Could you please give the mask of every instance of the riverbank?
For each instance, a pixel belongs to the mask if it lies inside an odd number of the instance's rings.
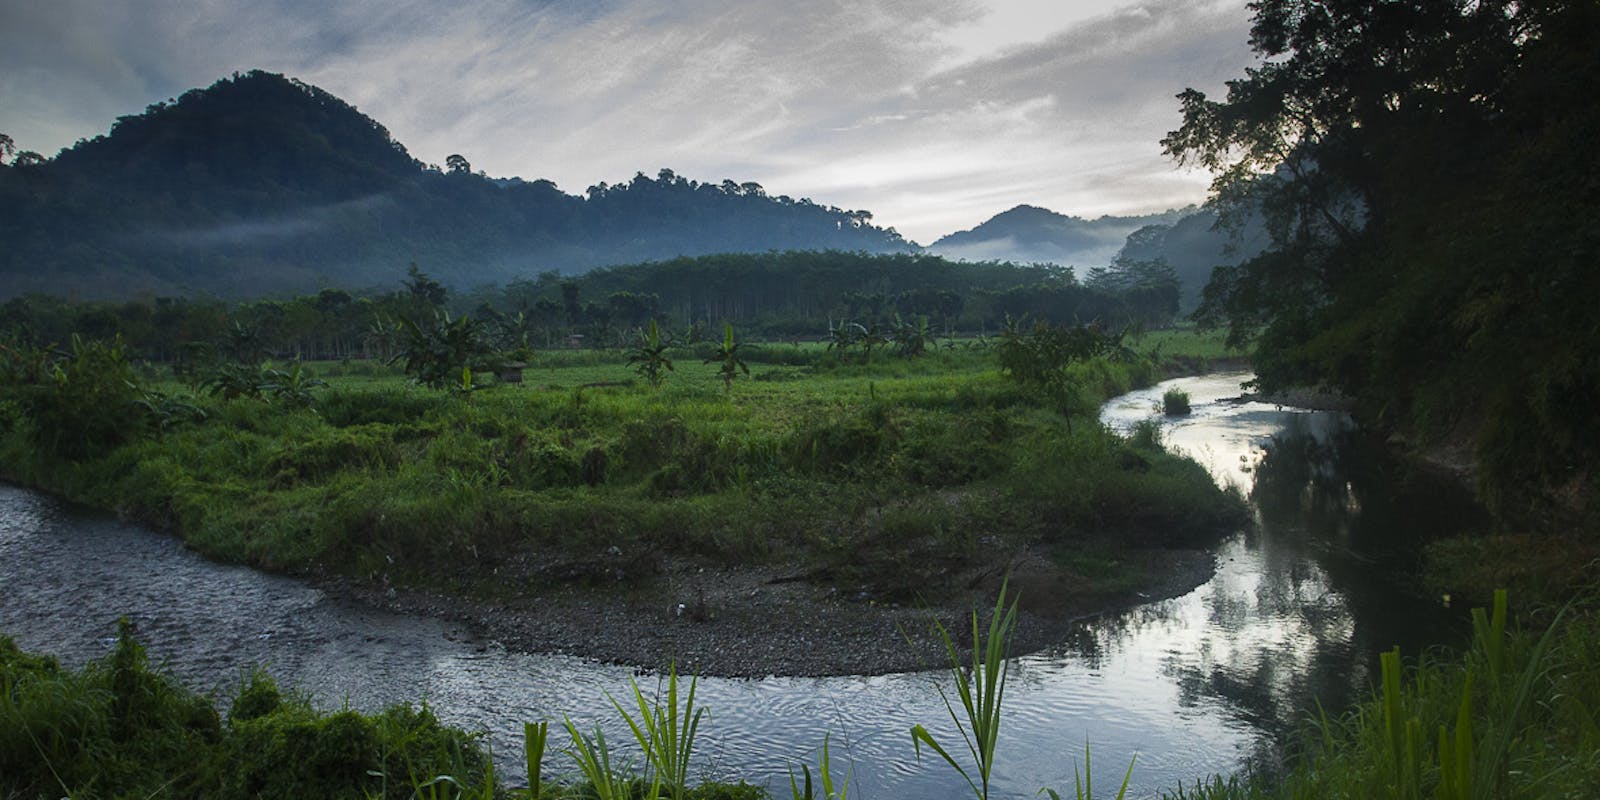
[[[41,447],[35,420],[15,417],[0,433],[0,475],[177,535],[209,558],[306,578],[373,605],[470,622],[482,634],[531,651],[569,652],[643,667],[668,665],[714,675],[882,673],[940,662],[942,652],[925,628],[928,612],[951,627],[1013,573],[1027,608],[1018,646],[1037,648],[1057,638],[1072,618],[1138,600],[1176,594],[1204,580],[1209,563],[1200,551],[1246,522],[1240,499],[1218,490],[1202,469],[1149,441],[1123,440],[1089,421],[1103,399],[1151,381],[1159,366],[1148,360],[1092,360],[1067,368],[1072,397],[1043,396],[995,369],[993,354],[982,349],[948,350],[918,358],[846,364],[819,348],[782,353],[784,363],[756,364],[751,379],[727,388],[710,369],[657,387],[628,381],[629,368],[595,353],[548,365],[526,384],[461,395],[420,389],[393,375],[334,376],[309,408],[221,397],[189,398],[197,414],[76,456]],[[58,410],[82,415],[105,411],[93,405]]]
[[[479,636],[525,652],[567,654],[658,671],[674,666],[685,674],[725,677],[872,675],[938,668],[947,658],[935,621],[960,638],[975,608],[983,608],[1000,588],[998,573],[953,575],[949,584],[905,602],[879,598],[866,586],[802,580],[771,567],[705,569],[686,562],[668,567],[652,584],[615,591],[591,588],[564,587],[528,596],[489,600],[411,589],[383,589],[342,581],[321,582],[332,593],[392,612],[424,615],[465,624]],[[1074,622],[1111,610],[1179,596],[1208,580],[1214,569],[1213,555],[1204,550],[1144,550],[1125,554],[1136,563],[1126,565],[1136,576],[1123,588],[1107,591],[1094,578],[1072,573],[1038,554],[1025,555],[1012,564],[1010,590],[1022,603],[1011,652],[1017,656],[1060,643]]]

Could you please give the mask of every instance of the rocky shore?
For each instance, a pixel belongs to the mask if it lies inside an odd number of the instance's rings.
[[[480,636],[526,652],[567,654],[650,669],[674,665],[682,672],[710,676],[739,677],[880,674],[941,667],[948,661],[934,622],[944,625],[963,647],[970,641],[970,613],[976,607],[985,618],[1002,583],[998,572],[953,577],[952,587],[931,588],[927,597],[911,602],[886,602],[862,588],[801,579],[771,568],[712,569],[671,563],[658,575],[638,585],[572,586],[504,599],[469,598],[411,590],[384,590],[345,583],[326,588],[382,609],[463,622]],[[1128,554],[1147,578],[1135,589],[1111,593],[1091,591],[1092,580],[1066,573],[1040,557],[1024,557],[1011,564],[1009,590],[1020,598],[1021,610],[1012,649],[1015,655],[1044,649],[1064,640],[1075,622],[1112,610],[1182,595],[1209,579],[1215,567],[1211,552],[1195,550],[1141,550]]]

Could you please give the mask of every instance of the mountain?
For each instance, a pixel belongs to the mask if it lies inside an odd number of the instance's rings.
[[[947,235],[928,246],[930,251],[944,256],[975,261],[995,260],[1025,263],[1050,263],[1083,267],[1108,265],[1133,231],[1151,224],[1172,224],[1184,216],[1185,211],[1169,211],[1158,214],[1126,217],[1105,216],[1092,220],[1062,214],[1034,206],[1020,205],[995,216],[975,228]]]
[[[1217,215],[1207,208],[1183,216],[1172,224],[1154,224],[1143,227],[1130,234],[1115,260],[1121,263],[1163,260],[1172,267],[1180,282],[1180,308],[1186,313],[1199,306],[1202,291],[1216,266],[1237,264],[1260,253],[1271,242],[1260,216],[1252,216],[1235,232],[1217,228]]]
[[[420,163],[379,123],[320,88],[272,73],[252,70],[118,119],[107,134],[81,142],[42,163],[0,165],[0,298],[36,291],[92,298],[203,292],[236,297],[307,291],[325,287],[397,286],[412,261],[448,286],[467,287],[531,277],[541,271],[579,272],[598,266],[714,253],[833,249],[873,253],[914,251],[895,231],[870,224],[871,215],[766,193],[756,182],[694,182],[666,170],[570,196],[545,179],[489,178],[455,155],[444,170]]]

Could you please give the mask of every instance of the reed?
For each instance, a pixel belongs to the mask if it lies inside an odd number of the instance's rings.
[[[1381,797],[1399,800],[1484,800],[1513,797],[1534,800],[1595,796],[1600,784],[1600,645],[1600,624],[1592,617],[1571,618],[1559,612],[1541,633],[1517,632],[1511,626],[1506,591],[1497,591],[1489,608],[1472,611],[1474,633],[1470,648],[1456,658],[1421,658],[1408,667],[1397,648],[1380,656],[1378,684],[1371,698],[1342,716],[1321,715],[1307,731],[1303,748],[1282,776],[1249,775],[1212,779],[1166,793],[1167,800],[1255,800],[1268,798]]]
[[[1074,767],[1074,776],[1075,800],[1093,800],[1092,771],[1090,746],[1086,739],[1085,744],[1083,769],[1081,775]],[[1115,800],[1123,800],[1126,794],[1137,758],[1136,755],[1130,762],[1119,788],[1115,796]],[[1056,790],[1047,788],[1040,792],[1046,794],[1053,800],[1061,800],[1061,796]]]
[[[829,736],[825,736],[819,759],[815,786],[809,765],[802,764],[803,782],[791,771],[789,776],[791,792],[793,800],[847,800],[850,781],[853,775],[853,765],[835,790],[829,746]],[[820,794],[815,793],[820,788]]]
[[[694,708],[697,678],[691,678],[683,705],[679,706],[679,678],[674,665],[666,676],[665,699],[654,700],[647,698],[635,680],[630,680],[632,699],[637,708],[638,718],[633,717],[614,697],[612,703],[624,720],[645,754],[652,784],[664,787],[670,797],[680,800],[688,794],[688,768],[698,730],[706,710]]]
[[[528,779],[528,800],[537,800],[541,793],[542,785],[542,762],[548,739],[549,724],[546,720],[535,723],[524,723],[524,757]]]
[[[634,783],[628,763],[613,759],[613,753],[605,738],[603,729],[597,725],[592,736],[582,732],[569,718],[564,718],[564,724],[569,736],[570,746],[566,751],[573,761],[598,800],[635,800]],[[651,782],[640,800],[659,800],[662,787],[659,782]]]
[[[949,672],[960,706],[959,710],[942,685],[937,686],[940,696],[966,747],[972,761],[970,765],[963,764],[921,724],[910,729],[918,759],[924,746],[936,753],[964,778],[978,800],[988,800],[1008,667],[1007,656],[1011,635],[1015,628],[1017,612],[1016,599],[1006,606],[1006,586],[1002,585],[986,631],[981,633],[978,611],[974,610],[971,617],[972,649],[970,667],[964,660],[949,632],[942,624],[935,623],[949,658]],[[976,780],[968,767],[976,773]]]

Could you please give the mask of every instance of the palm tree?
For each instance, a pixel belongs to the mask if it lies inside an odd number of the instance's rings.
[[[456,384],[459,376],[470,376],[471,367],[493,367],[493,353],[481,327],[476,321],[465,315],[453,320],[447,312],[436,312],[432,320],[420,322],[406,317],[400,321],[401,347],[391,358],[391,362],[404,360],[405,371],[419,383],[432,388],[443,389]],[[470,383],[470,377],[463,377],[462,382]]]
[[[859,336],[858,341],[863,350],[864,358],[864,363],[871,364],[871,354],[874,348],[890,341],[889,337],[878,323],[874,323]]]

